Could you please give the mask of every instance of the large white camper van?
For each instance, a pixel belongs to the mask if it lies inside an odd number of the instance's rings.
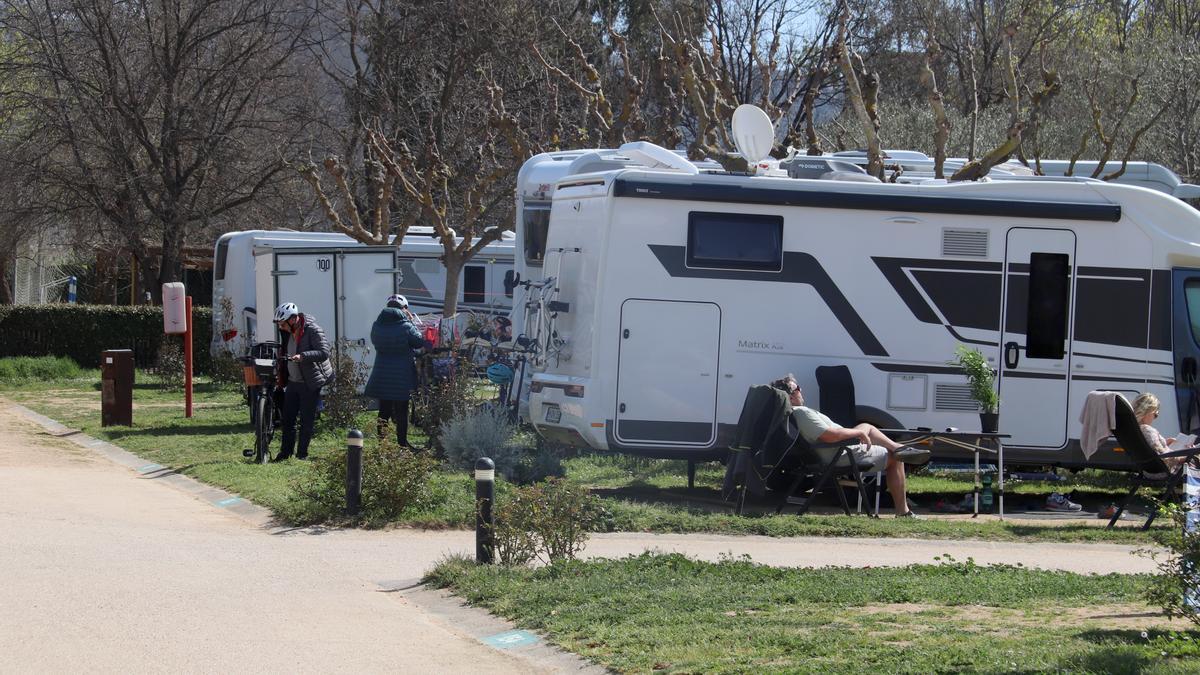
[[[1093,181],[1031,180],[903,184],[868,183],[833,170],[820,179],[735,175],[678,162],[644,162],[636,151],[541,154],[528,161],[518,186],[517,268],[528,287],[513,317],[530,316],[523,330],[537,346],[527,415],[545,437],[576,445],[663,457],[712,458],[727,450],[748,388],[793,372],[811,401],[819,401],[814,369],[843,363],[851,369],[860,417],[883,427],[979,429],[978,411],[963,375],[947,363],[960,343],[980,348],[999,372],[1000,430],[1013,436],[1004,446],[1008,461],[1080,466],[1078,414],[1088,391],[1155,392],[1164,406],[1157,426],[1167,436],[1193,424],[1185,421],[1200,351],[1200,211],[1159,191]],[[1089,466],[1127,466],[1124,457],[1109,448],[1090,458]]]
[[[393,246],[366,246],[347,236],[334,233],[306,233],[262,230],[226,233],[217,240],[214,258],[214,315],[211,351],[238,349],[259,340],[259,336],[275,336],[270,314],[279,302],[294,301],[320,321],[331,339],[364,340],[387,295],[398,292],[406,295],[415,312],[441,312],[447,275],[439,259],[442,245],[413,228],[398,251]],[[506,316],[512,308],[513,238],[510,234],[484,248],[462,270],[459,286],[459,310]],[[227,297],[235,315],[227,320],[221,312],[222,299]],[[234,327],[238,335],[221,334],[228,324]],[[260,316],[258,307],[266,308]]]

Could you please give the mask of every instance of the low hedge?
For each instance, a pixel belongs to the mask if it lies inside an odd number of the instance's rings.
[[[0,306],[0,356],[52,356],[69,357],[85,368],[98,368],[102,352],[111,349],[132,349],[137,367],[154,366],[159,346],[164,339],[162,307],[145,305],[131,306],[47,304],[33,305]],[[212,331],[212,312],[210,307],[193,307],[193,348],[194,368],[197,373],[209,373],[211,366],[209,347]]]

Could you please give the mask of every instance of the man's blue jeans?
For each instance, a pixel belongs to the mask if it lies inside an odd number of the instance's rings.
[[[296,443],[296,422],[299,415],[299,443],[296,455],[300,458],[307,458],[309,445],[313,432],[316,411],[320,395],[320,389],[312,390],[303,383],[288,383],[285,391],[282,418],[281,457],[291,456]]]

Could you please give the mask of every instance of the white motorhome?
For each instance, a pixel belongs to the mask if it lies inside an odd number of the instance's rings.
[[[529,160],[518,186],[517,272],[530,282],[527,334],[538,345],[527,415],[545,437],[581,446],[664,457],[717,458],[728,448],[748,387],[794,372],[812,403],[820,398],[813,370],[820,365],[846,364],[852,371],[860,417],[883,427],[979,429],[978,411],[963,375],[947,364],[959,343],[980,348],[998,371],[1001,431],[1012,435],[1004,449],[1008,462],[1085,465],[1078,443],[1080,407],[1088,391],[1155,392],[1163,403],[1158,429],[1170,436],[1184,423],[1200,352],[1200,211],[1159,191],[1094,181],[1030,180],[907,184],[731,175],[678,161],[646,162],[636,150],[544,154]],[[1128,466],[1122,455],[1107,447],[1086,463],[1093,466]]]
[[[254,343],[260,335],[275,335],[270,313],[279,302],[294,301],[320,321],[332,338],[364,339],[385,298],[392,293],[406,294],[415,313],[442,311],[446,277],[440,258],[442,245],[413,228],[398,251],[392,246],[367,246],[343,234],[256,230],[228,233],[217,239],[214,258],[214,328],[210,348],[213,353]],[[486,247],[465,266],[459,282],[459,309],[491,315],[507,315],[512,307],[513,237],[509,234]],[[222,298],[228,297],[236,315],[228,320],[221,313]],[[221,334],[227,324],[236,327],[237,336]],[[267,309],[260,317],[258,307]]]

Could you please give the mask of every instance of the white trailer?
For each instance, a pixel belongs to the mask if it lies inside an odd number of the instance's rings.
[[[215,355],[221,349],[238,351],[263,336],[276,336],[270,313],[281,302],[292,301],[317,318],[330,337],[359,341],[369,338],[369,329],[387,296],[396,292],[406,295],[415,313],[442,311],[446,276],[440,260],[441,244],[411,231],[398,252],[393,246],[366,246],[343,234],[272,231],[229,232],[218,239],[214,259],[214,314],[211,350]],[[492,315],[508,315],[512,307],[513,238],[509,235],[486,247],[465,266],[459,283],[459,310]],[[228,298],[236,316],[227,319],[221,313],[222,298]],[[225,325],[234,325],[238,336],[221,335]]]
[[[1188,413],[1200,350],[1200,211],[1157,190],[1091,181],[1033,180],[904,184],[731,175],[681,163],[639,161],[637,151],[544,154],[528,161],[518,189],[517,271],[531,286],[525,331],[538,346],[527,415],[543,435],[568,444],[654,456],[699,459],[721,456],[729,446],[747,388],[793,372],[814,404],[820,398],[813,370],[818,366],[844,364],[852,370],[860,418],[880,426],[979,429],[978,411],[963,375],[947,363],[959,343],[980,348],[998,371],[1001,431],[1013,435],[1004,448],[1009,462],[1081,466],[1078,414],[1088,391],[1155,392],[1163,403],[1158,428],[1166,435],[1197,426]],[[1086,463],[1093,466],[1128,466],[1122,455],[1108,447]]]

